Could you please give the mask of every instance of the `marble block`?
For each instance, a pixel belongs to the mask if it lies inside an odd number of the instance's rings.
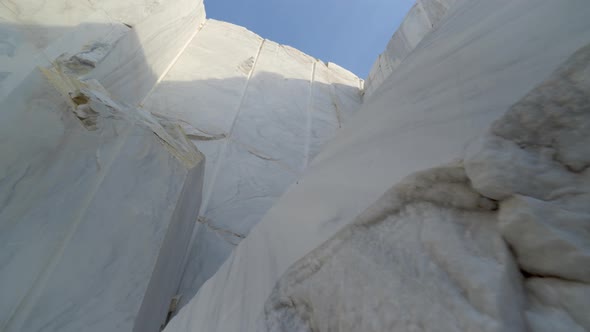
[[[311,97],[308,124],[308,135],[306,144],[307,154],[306,166],[317,155],[324,143],[335,135],[337,130],[342,127],[343,121],[343,117],[339,105],[337,97],[334,93],[334,88],[331,84],[331,73],[327,66],[321,62],[316,62],[314,69],[314,74],[311,92]]]
[[[28,32],[28,36],[35,46],[41,49],[45,48],[63,35],[64,31],[70,30],[81,24],[100,24],[113,22],[105,13],[86,1],[49,0],[22,0],[16,1],[2,0],[0,3],[0,11],[6,10],[14,13],[20,23]]]
[[[302,177],[288,189],[237,247],[213,277],[206,282],[195,296],[168,325],[167,331],[258,331],[258,322],[264,318],[264,306],[277,282],[289,267],[330,238],[376,201],[392,186],[414,172],[431,168],[463,157],[465,147],[535,86],[543,81],[562,63],[577,50],[590,42],[590,8],[585,1],[571,0],[557,2],[549,0],[498,1],[470,0],[453,9],[453,14],[442,19],[439,23],[404,60],[371,97],[365,97],[361,108],[312,161]]]
[[[181,307],[188,301],[206,279],[212,275],[228,256],[234,246],[242,240],[290,184],[294,182],[321,148],[360,106],[360,79],[344,69],[333,64],[326,64],[290,47],[269,41],[239,26],[209,19],[180,55],[175,63],[142,104],[143,109],[179,123],[192,141],[206,156],[203,203],[201,207],[199,226],[194,233],[181,288]]]
[[[187,124],[187,133],[206,137],[219,138],[228,137],[234,122],[250,75],[253,69],[263,39],[254,33],[236,25],[209,19],[203,27],[182,53],[174,65],[142,105],[145,109],[154,112],[160,112],[166,116],[179,119]]]
[[[170,69],[176,60],[199,31],[205,20],[205,10],[202,1],[179,0],[179,1],[161,3],[154,13],[133,27],[115,46],[104,59],[87,77],[98,80],[116,99],[127,104],[136,106],[142,103]]]
[[[224,159],[229,161],[220,166],[217,179],[212,189],[212,194],[206,208],[202,210],[194,240],[189,252],[189,257],[179,293],[182,294],[181,306],[185,305],[194,295],[204,282],[213,275],[229,255],[235,246],[247,236],[251,228],[259,222],[268,210],[284,192],[287,187],[297,179],[297,175],[280,164],[260,157],[251,151],[235,142],[231,142],[226,149]]]
[[[393,35],[388,43],[384,52],[378,56],[371,69],[368,77],[366,81],[365,95],[368,99],[383,82],[419,44],[428,33],[437,28],[439,24],[458,1],[456,0],[418,0],[406,16],[398,29]]]
[[[310,100],[311,82],[315,60],[295,49],[266,40],[263,45],[236,121],[232,136],[240,142],[256,148],[268,158],[280,161],[296,172],[301,172],[304,167],[304,146],[307,133],[307,116]]]
[[[147,113],[115,102],[96,81],[82,82],[55,69],[38,69],[31,72],[15,90],[2,102],[0,128],[0,230],[0,318],[0,329],[9,331],[159,331],[166,319],[171,298],[175,295],[182,271],[182,259],[199,210],[204,159],[176,125],[159,121]]]

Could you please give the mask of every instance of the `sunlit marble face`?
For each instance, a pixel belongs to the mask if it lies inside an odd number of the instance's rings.
[[[185,304],[288,187],[300,176],[327,140],[360,108],[362,80],[335,64],[324,63],[290,47],[275,43],[235,25],[206,19],[201,1],[162,2],[158,7],[143,1],[73,3],[52,2],[32,3],[27,1],[0,7],[1,30],[0,97],[6,110],[3,116],[0,174],[6,186],[19,189],[15,198],[12,189],[0,192],[11,206],[2,212],[13,222],[22,219],[19,230],[5,231],[6,238],[23,238],[20,245],[9,245],[10,263],[3,277],[12,280],[30,264],[32,270],[3,302],[7,316],[0,319],[0,326],[8,326],[8,330],[33,329],[44,324],[50,329],[74,330],[85,324],[102,331],[133,326],[140,331],[166,316],[172,289],[177,289],[182,271],[185,275],[180,306]],[[101,183],[111,179],[112,165],[119,163],[138,164],[125,194],[144,186],[147,193],[128,205],[121,203],[109,209],[110,221],[117,224],[116,214],[136,213],[145,217],[144,228],[118,228],[106,223],[87,226],[86,207]],[[208,163],[203,178],[184,174],[195,165],[185,160],[187,147],[174,142],[185,134],[204,155]],[[95,261],[77,268],[62,261],[73,254],[78,261],[94,253],[83,248],[80,239],[85,238],[89,249],[97,242],[109,243],[111,250],[96,247]],[[23,211],[40,204],[55,180],[63,186],[34,212],[49,215],[44,219],[35,219]],[[93,82],[93,94],[105,96],[106,105],[87,96],[80,88],[66,89],[72,81]],[[194,235],[183,222],[180,234],[172,231],[176,214],[199,228]],[[49,86],[37,68],[53,68],[62,75]],[[154,256],[175,266],[190,264],[173,272],[155,265]],[[32,188],[22,189],[20,184],[38,181],[36,196],[23,203]],[[84,298],[95,298],[95,302],[65,308],[57,303],[63,299],[76,304]],[[153,163],[167,159],[173,170],[163,167],[158,177]],[[188,204],[189,210],[169,216],[166,211]],[[117,272],[95,270],[105,264],[117,265]],[[86,289],[89,270],[93,271],[94,289]],[[162,195],[148,208],[146,194]],[[62,192],[75,185],[75,200]],[[138,122],[148,126],[146,135],[134,127]],[[186,241],[192,237],[191,255],[185,255]],[[204,187],[202,209],[200,188],[195,183],[202,180]],[[78,233],[79,227],[88,227],[95,233]],[[53,310],[41,311],[55,297]],[[112,317],[105,321],[92,318],[94,314]],[[119,241],[134,236],[125,249]],[[122,263],[131,257],[139,261],[137,265]],[[127,289],[120,285],[132,282],[137,286]],[[161,237],[174,232],[174,240]],[[105,271],[113,273],[112,280],[104,276]],[[95,204],[114,203],[110,198]],[[38,246],[23,250],[36,241]],[[188,190],[180,184],[195,185]],[[135,182],[146,176],[141,186]],[[167,282],[157,279],[166,274]],[[72,290],[65,290],[66,279]],[[26,232],[41,227],[42,231]],[[98,210],[93,217],[102,217]]]

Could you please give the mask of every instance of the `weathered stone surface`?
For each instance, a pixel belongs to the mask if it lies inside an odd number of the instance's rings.
[[[585,312],[590,307],[588,257],[590,246],[590,210],[588,206],[589,174],[554,160],[563,155],[584,161],[588,153],[578,153],[578,142],[588,138],[590,83],[587,79],[590,67],[590,45],[578,52],[546,82],[532,91],[492,125],[490,133],[481,138],[485,141],[506,140],[507,144],[478,144],[467,154],[465,165],[432,169],[407,178],[388,192],[354,222],[289,268],[281,278],[266,302],[264,319],[260,330],[277,331],[401,331],[422,330],[469,331],[582,330],[590,328]],[[523,175],[542,177],[556,172],[534,172],[540,162],[545,169],[566,172],[571,176],[554,176],[550,182],[536,181]],[[489,185],[497,202],[486,196]],[[510,143],[519,145],[516,149],[502,148]]]
[[[264,327],[258,330],[279,331],[473,331],[521,331],[526,328],[522,313],[523,293],[517,266],[496,227],[495,212],[496,204],[472,189],[461,165],[432,169],[407,178],[388,192],[353,223],[289,268],[278,282],[265,305]]]

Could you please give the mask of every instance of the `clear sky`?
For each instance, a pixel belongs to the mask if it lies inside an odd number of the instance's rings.
[[[362,78],[366,78],[371,67],[376,58],[384,49],[389,39],[416,0],[205,0],[206,11],[209,18],[225,21],[243,26],[263,37],[282,44],[287,44],[321,60],[333,62],[353,72]]]

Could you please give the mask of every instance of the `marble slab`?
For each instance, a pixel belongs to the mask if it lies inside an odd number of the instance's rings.
[[[186,263],[181,283],[178,292],[180,299],[178,306],[179,309],[185,306],[193,297],[203,284],[218,270],[220,266],[229,256],[241,238],[236,237],[232,232],[205,225],[200,221],[195,227],[194,234],[194,240],[191,246],[189,259]],[[200,219],[204,222],[206,219]],[[205,254],[196,254],[198,253],[207,253]]]
[[[364,82],[351,72],[334,63],[329,62],[328,67],[330,71],[330,82],[333,89],[332,93],[335,97],[335,101],[341,118],[341,123],[343,127],[348,123],[354,114],[358,112],[363,101],[362,98],[362,91],[364,91]]]
[[[408,13],[401,24],[388,43],[384,52],[378,57],[373,65],[366,81],[365,95],[368,99],[380,85],[386,79],[432,30],[436,29],[441,21],[454,6],[457,0],[418,0]]]
[[[82,12],[71,13],[67,10],[60,15],[85,15],[84,22],[70,21],[39,21],[33,13],[29,12],[31,3],[23,2],[13,10],[22,10],[18,16],[8,5],[0,3],[0,38],[6,50],[1,55],[0,70],[3,74],[0,78],[0,100],[7,95],[37,66],[46,66],[48,62],[59,61],[64,67],[68,67],[81,74],[91,71],[107,55],[116,43],[130,29],[122,24],[113,22],[101,9],[90,13]],[[50,9],[39,8],[40,12],[52,13]]]
[[[301,172],[304,167],[305,142],[307,133],[307,119],[310,102],[311,81],[313,73],[314,59],[292,48],[266,40],[262,48],[239,113],[237,118],[232,137],[242,143],[256,148],[268,158],[281,162],[296,172]]]
[[[350,120],[351,116],[359,110],[362,102],[361,92],[362,88],[362,81],[352,73],[333,63],[325,63],[317,61],[314,68],[314,74],[312,86],[308,125],[307,150],[304,157],[307,159],[306,166],[311,162],[326,142],[334,137],[337,129],[341,128]]]
[[[140,23],[162,9],[167,7],[178,6],[179,2],[175,0],[161,0],[157,1],[151,0],[128,0],[124,1],[114,0],[88,0],[89,3],[96,8],[102,9],[113,21],[123,23],[127,25],[134,26]]]
[[[318,154],[322,146],[331,138],[335,135],[337,129],[342,127],[343,121],[336,97],[334,94],[334,89],[331,83],[330,71],[326,65],[322,62],[316,62],[311,94],[311,99],[309,131],[307,145],[307,165]]]
[[[24,79],[36,64],[42,63],[47,64],[47,60],[41,51],[30,39],[30,31],[21,23],[16,15],[0,2],[0,101],[15,87]]]
[[[190,43],[162,80],[144,101],[142,108],[167,118],[176,119],[207,159],[204,182],[204,196],[199,219],[199,227],[194,233],[180,292],[182,306],[194,295],[203,282],[212,275],[227,257],[235,245],[242,240],[276,200],[296,178],[325,142],[332,137],[339,126],[336,108],[343,114],[341,122],[360,106],[360,80],[353,74],[333,64],[325,64],[292,48],[266,40],[239,26],[214,20],[207,20],[203,27]],[[317,66],[323,69],[322,78],[316,82],[313,69]]]
[[[130,105],[139,105],[149,94],[166,74],[183,51],[199,31],[205,19],[205,11],[202,1],[181,0],[174,3],[165,3],[149,17],[133,27],[115,46],[100,64],[86,77],[98,80],[116,99]]]
[[[259,222],[268,210],[284,192],[287,187],[296,180],[298,175],[279,163],[262,158],[254,151],[236,142],[230,142],[225,151],[216,180],[212,188],[211,196],[205,209],[201,211],[198,228],[192,245],[179,292],[182,296],[180,307],[184,306],[194,295],[204,282],[213,275],[229,255],[236,245],[246,237],[253,226]]]
[[[128,2],[98,1],[71,4],[67,1],[16,2],[0,0],[1,40],[4,45],[0,70],[0,100],[6,95],[6,106],[13,110],[26,108],[30,100],[43,110],[35,113],[3,113],[4,124],[31,122],[31,136],[19,134],[20,126],[4,127],[2,151],[6,163],[0,169],[1,198],[8,206],[2,212],[10,222],[5,225],[7,243],[1,280],[9,284],[26,274],[10,293],[2,294],[0,325],[8,330],[125,330],[150,331],[164,319],[170,297],[177,292],[179,270],[187,269],[180,290],[184,304],[227,258],[232,250],[275,202],[360,104],[361,81],[353,74],[333,64],[325,64],[293,48],[265,40],[240,26],[206,19],[202,1],[163,1],[156,3],[140,0]],[[63,71],[86,80],[101,82],[100,94],[112,96],[114,108],[140,105],[141,122],[153,131],[124,120],[95,123],[95,114],[82,109],[74,117],[55,91],[49,88],[35,66],[49,67],[52,62]],[[186,174],[186,148],[169,142],[160,147],[153,136],[168,137],[167,130],[179,126],[206,155],[207,165]],[[65,172],[75,174],[76,181],[67,182]],[[204,187],[203,205],[200,209],[200,185]],[[137,222],[139,214],[148,219],[141,225]],[[136,241],[122,242],[133,233]],[[192,236],[190,230],[195,223],[199,226]],[[180,167],[170,161],[180,157]],[[316,81],[315,67],[322,67]],[[122,178],[135,167],[138,172]],[[187,255],[181,248],[192,245]],[[164,155],[172,159],[162,165]],[[120,207],[103,211],[105,206]],[[127,188],[118,192],[116,185]]]
[[[0,290],[0,327],[5,331],[159,331],[167,316],[170,300],[176,293],[182,270],[182,260],[199,208],[203,171],[203,158],[178,131],[135,109],[125,107],[110,99],[107,92],[95,82],[83,83],[53,71],[44,76],[40,70],[35,70],[1,103],[0,140],[0,214],[0,282],[4,285]]]
[[[15,14],[21,24],[27,29],[29,39],[38,49],[44,49],[57,39],[63,35],[64,31],[72,29],[78,25],[83,23],[88,24],[101,24],[111,22],[111,19],[103,12],[86,1],[44,0],[39,1],[35,0],[21,0],[17,1],[3,0],[0,3],[0,8],[3,7]]]
[[[193,127],[194,134],[209,137],[227,137],[235,120],[246,85],[262,42],[262,38],[244,28],[228,23],[212,20],[207,20],[201,31],[196,35],[168,73],[150,95],[143,104],[144,109],[179,119]]]
[[[217,177],[212,189],[212,195],[205,211],[204,215],[213,225],[227,229],[244,236],[248,233],[251,227],[257,223],[274,202],[283,193],[287,186],[296,180],[298,175],[280,163],[265,159],[254,150],[237,142],[228,143],[223,160],[227,161],[221,164]]]

